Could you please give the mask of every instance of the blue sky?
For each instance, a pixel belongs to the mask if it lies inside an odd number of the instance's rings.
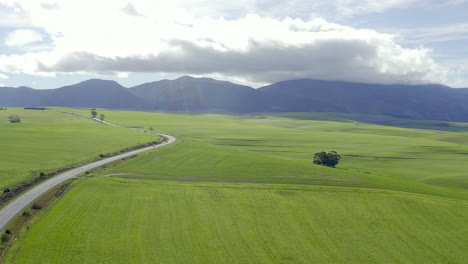
[[[0,86],[28,86],[40,89],[55,88],[92,78],[113,79],[127,87],[151,81],[176,78],[183,75],[206,76],[251,85],[256,87],[285,79],[307,78],[378,83],[440,83],[454,87],[468,87],[468,0],[429,1],[415,0],[319,0],[261,1],[242,0],[231,3],[220,1],[196,0],[152,1],[148,0],[80,1],[0,0]]]

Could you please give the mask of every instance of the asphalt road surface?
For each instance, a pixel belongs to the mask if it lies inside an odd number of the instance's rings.
[[[111,162],[137,154],[174,143],[177,139],[172,136],[164,134],[136,129],[135,130],[143,132],[156,134],[167,138],[167,141],[161,144],[136,150],[98,161],[76,168],[58,175],[30,189],[22,194],[2,208],[0,210],[0,231],[6,228],[8,224],[15,216],[19,214],[38,198],[53,188],[67,180],[87,171]],[[90,118],[90,116],[68,112],[58,111],[65,113],[73,114]],[[114,126],[120,126],[107,122],[102,123]],[[95,119],[96,121],[101,122],[99,119]]]

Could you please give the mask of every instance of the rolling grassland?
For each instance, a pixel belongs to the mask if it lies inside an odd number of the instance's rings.
[[[163,159],[149,162],[137,160],[138,166],[126,162],[110,172],[127,172],[147,174],[160,174],[164,176],[182,175],[191,176],[201,175],[205,177],[217,169],[216,177],[222,177],[233,172],[234,176],[253,175],[249,181],[256,181],[255,173],[273,176],[268,179],[277,182],[276,178],[284,177],[283,182],[296,181],[309,184],[317,183],[310,176],[331,176],[326,179],[330,184],[335,185],[333,177],[341,181],[344,177],[346,182],[365,183],[368,187],[417,192],[457,198],[467,199],[468,178],[466,175],[468,154],[468,133],[463,132],[430,131],[374,125],[356,122],[334,122],[301,120],[277,117],[253,116],[226,116],[214,115],[192,116],[134,112],[108,111],[109,121],[133,127],[153,127],[158,131],[174,135],[183,140],[187,144],[174,146],[171,150],[159,150],[165,153],[174,153]],[[335,150],[344,157],[336,170],[312,165],[311,162],[314,152]],[[153,173],[159,170],[164,173]],[[193,167],[205,167],[199,169]]]
[[[13,247],[7,263],[253,263],[463,263],[466,259],[466,233],[467,203],[452,199],[392,191],[355,188],[299,185],[231,183],[191,183],[112,178],[89,179],[73,189],[42,219]]]
[[[123,128],[105,126],[85,118],[49,111],[25,110],[16,108],[0,111],[0,136],[1,140],[0,157],[0,190],[14,185],[31,178],[38,176],[40,172],[52,171],[83,162],[98,158],[100,154],[111,153],[129,147],[149,142],[156,139],[152,136]],[[10,124],[7,118],[11,115],[20,115],[22,123]]]
[[[180,143],[153,151],[108,169],[90,174],[24,231],[8,253],[5,263],[465,263],[468,258],[468,202],[467,181],[468,133],[421,130],[415,121],[412,129],[372,125],[350,119],[321,121],[262,115],[251,116],[185,115],[116,111],[103,111],[108,121],[132,127],[153,127],[156,131],[178,136]],[[314,152],[335,150],[344,157],[336,169],[314,166],[311,162]]]

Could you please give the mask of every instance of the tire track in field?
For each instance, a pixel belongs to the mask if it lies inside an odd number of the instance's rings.
[[[39,184],[23,193],[0,209],[0,231],[6,228],[10,221],[13,219],[38,198],[58,185],[78,175],[87,171],[103,165],[147,151],[174,143],[177,139],[171,135],[141,130],[142,129],[130,128],[136,131],[154,134],[161,136],[167,139],[166,141],[161,144],[148,147],[132,151],[84,165],[80,167],[67,171],[58,175]],[[52,111],[80,116],[92,119],[103,124],[114,126],[120,126],[120,125],[100,120],[87,115],[70,112],[55,110]]]

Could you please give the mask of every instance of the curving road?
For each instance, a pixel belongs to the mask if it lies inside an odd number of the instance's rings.
[[[4,229],[13,218],[20,213],[39,197],[53,188],[67,180],[87,171],[105,164],[140,153],[164,146],[175,142],[176,138],[169,135],[136,129],[135,130],[143,132],[156,134],[167,138],[167,141],[162,144],[144,148],[136,150],[98,161],[76,168],[58,175],[36,186],[22,194],[2,208],[0,210],[0,231]],[[60,112],[92,118],[90,116],[68,112],[60,111]],[[120,126],[107,122],[103,122],[103,123],[114,126]],[[96,119],[96,121],[101,122],[100,120]]]

